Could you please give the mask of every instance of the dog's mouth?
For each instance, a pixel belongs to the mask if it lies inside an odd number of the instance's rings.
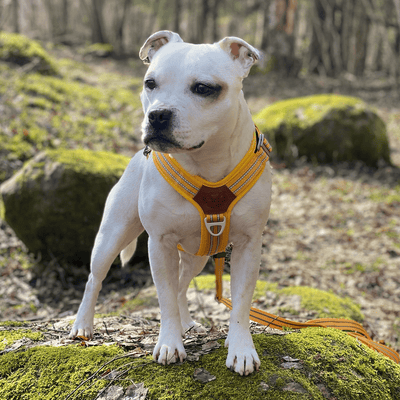
[[[176,149],[177,150],[182,149],[182,147],[179,143],[172,139],[171,139],[164,136],[159,135],[155,136],[145,137],[143,141],[144,141],[145,145],[156,151],[164,152],[168,152],[172,150],[172,149]]]
[[[202,141],[199,143],[199,144],[192,147],[188,149],[190,151],[201,148],[204,144],[206,142]]]
[[[156,136],[145,137],[143,140],[145,145],[150,147],[152,150],[167,153],[171,153],[191,151],[201,148],[206,142],[202,141],[198,144],[189,148],[183,146],[179,143],[173,139],[160,135]]]

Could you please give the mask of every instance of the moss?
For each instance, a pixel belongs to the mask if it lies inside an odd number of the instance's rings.
[[[0,194],[0,220],[4,220],[5,216],[5,208],[4,203],[2,199],[1,192]]]
[[[379,188],[373,189],[371,194],[370,195],[370,199],[375,202],[380,203],[384,203],[388,205],[392,205],[400,203],[400,185],[395,186],[397,187],[391,188]]]
[[[352,302],[350,298],[341,298],[331,293],[320,290],[315,288],[295,286],[296,287],[289,287],[278,291],[278,293],[288,295],[297,295],[301,296],[301,307],[307,310],[316,312],[319,318],[329,317],[344,318],[352,319],[360,322],[363,321],[364,317],[360,310],[359,306]]]
[[[142,382],[150,390],[147,398],[161,400],[182,398],[199,399],[257,399],[261,398],[278,400],[295,399],[324,399],[321,389],[340,400],[367,399],[375,400],[400,399],[400,366],[383,356],[371,350],[343,332],[327,328],[308,328],[299,332],[285,335],[272,335],[262,334],[253,336],[254,343],[261,360],[260,371],[243,378],[225,367],[227,350],[220,339],[220,348],[200,357],[199,361],[186,361],[182,364],[163,366],[151,361],[151,356],[144,359],[117,358],[127,354],[115,346],[95,346],[87,348],[80,346],[52,347],[37,347],[22,353],[8,353],[0,357],[0,399],[43,399],[64,398],[81,383],[103,366],[95,378],[90,380],[76,391],[77,399],[93,399],[101,388],[109,382],[101,379],[107,371],[126,371],[122,379],[114,383],[125,387],[133,382]],[[194,380],[193,375],[196,368],[204,368],[217,378],[213,381],[204,384]],[[296,359],[296,368],[289,368],[283,364],[285,355]],[[189,354],[196,351],[196,345],[187,348]]]
[[[0,150],[5,150],[5,154],[23,161],[33,157],[40,150],[46,148],[89,148],[95,150],[111,149],[118,153],[122,149],[134,152],[139,145],[141,108],[138,79],[127,79],[116,74],[103,74],[97,83],[97,75],[78,64],[64,62],[62,69],[65,77],[46,76],[36,73],[22,75],[7,67],[0,69],[0,91],[7,90],[7,96],[4,102],[7,122],[0,134]],[[85,83],[96,79],[96,85]]]
[[[19,321],[0,321],[0,326],[7,327],[20,327],[24,325],[24,323]]]
[[[61,149],[49,150],[46,153],[51,160],[62,164],[67,168],[80,173],[88,173],[105,177],[109,176],[116,177],[120,177],[129,163],[130,158],[120,155],[104,151],[96,151],[96,152],[85,149],[77,149],[73,150]],[[36,166],[40,167],[40,163]]]
[[[67,394],[76,388],[80,383],[91,375],[105,362],[110,360],[115,356],[122,354],[122,350],[115,346],[103,346],[86,348],[79,346],[70,346],[66,347],[36,347],[24,352],[4,354],[0,359],[0,398],[5,400],[10,399],[38,399],[49,400],[65,398]],[[79,399],[93,399],[100,389],[107,385],[108,381],[102,380],[97,380],[92,387],[86,389],[84,396],[78,396]]]
[[[95,55],[99,57],[107,57],[111,55],[113,51],[114,50],[112,45],[111,44],[103,43],[95,43],[88,46],[83,49],[83,54],[88,54]]]
[[[336,95],[318,95],[281,101],[267,107],[255,116],[255,121],[258,126],[267,136],[279,157],[291,162],[298,151],[298,156],[306,156],[310,161],[321,162],[348,161],[360,160],[369,165],[376,166],[381,159],[390,164],[390,157],[388,141],[385,125],[381,118],[361,100],[356,98]]]
[[[280,296],[284,295],[288,296],[297,295],[301,297],[301,305],[304,310],[315,313],[315,318],[320,318],[329,317],[353,319],[357,321],[363,321],[364,317],[360,310],[360,307],[348,298],[341,298],[331,293],[314,288],[297,286],[279,289],[277,284],[264,281],[258,280],[256,286],[253,296],[253,300],[265,295],[267,291],[271,291]],[[200,290],[215,290],[215,275],[209,275],[200,275],[193,279],[197,284],[191,283],[189,287],[196,287]],[[230,276],[225,274],[223,277],[223,282],[230,282]]]
[[[43,334],[39,332],[33,332],[30,330],[11,330],[9,331],[0,331],[0,351],[4,350],[5,348],[10,346],[16,341],[23,338],[28,338],[37,341],[43,339]],[[17,326],[10,323],[8,324],[4,326]]]
[[[343,332],[334,329],[314,328],[308,328],[299,334],[285,335],[285,341],[291,350],[290,355],[301,359],[306,370],[313,374],[314,379],[323,382],[333,393],[339,399],[400,399],[400,366],[384,356],[363,345]]]
[[[38,60],[38,64],[35,69],[41,74],[50,75],[54,75],[58,74],[56,63],[37,41],[32,40],[23,35],[14,33],[4,32],[0,32],[0,59],[22,65],[26,64],[34,60]]]

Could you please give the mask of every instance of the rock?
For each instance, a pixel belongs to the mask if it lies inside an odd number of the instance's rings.
[[[138,400],[147,399],[226,399],[235,400],[264,398],[269,399],[319,399],[354,400],[359,399],[382,400],[400,400],[400,365],[365,346],[344,332],[328,328],[309,328],[283,335],[277,335],[272,331],[253,335],[254,344],[261,361],[260,370],[248,376],[240,376],[224,367],[228,349],[223,346],[199,357],[197,361],[186,361],[173,365],[162,366],[153,361],[150,348],[147,357],[142,350],[139,357],[135,356],[135,351],[128,351],[123,348],[139,349],[147,336],[156,336],[158,328],[157,323],[138,334],[129,333],[122,328],[104,336],[97,330],[98,343],[88,342],[82,345],[67,339],[69,324],[56,324],[58,340],[55,338],[53,321],[35,328],[33,323],[24,323],[20,326],[3,327],[0,323],[0,339],[7,338],[6,350],[12,347],[14,342],[23,336],[31,336],[37,347],[27,347],[22,351],[6,351],[0,357],[0,399],[10,399],[23,398],[28,400],[40,398],[69,399],[78,398],[92,399],[111,384],[100,396],[105,399]],[[280,362],[284,360],[296,360],[303,365],[302,369],[285,369]],[[202,335],[191,345],[185,344],[188,357],[198,350],[198,341],[208,340]],[[122,376],[112,381],[106,378],[110,371],[120,371]],[[143,330],[142,326],[129,324],[131,329]],[[41,331],[35,338],[29,327]],[[135,385],[125,387],[128,382],[141,382]],[[225,336],[218,341],[222,346]],[[114,317],[107,317],[107,324]],[[122,347],[121,340],[126,344]]]
[[[95,152],[88,150],[68,150],[60,149],[41,152],[24,166],[19,172],[0,186],[0,190],[3,200],[2,213],[5,220],[25,244],[31,252],[42,255],[45,259],[53,256],[68,261],[80,264],[87,264],[90,259],[90,254],[101,219],[107,195],[121,176],[129,161],[127,157],[107,152]]]
[[[58,75],[59,73],[56,63],[37,41],[32,40],[23,35],[9,32],[0,32],[0,60],[6,61],[23,66],[23,72],[37,72],[44,75]]]
[[[258,127],[267,137],[273,148],[273,154],[289,163],[293,162],[295,158],[305,156],[309,161],[321,163],[361,161],[370,166],[377,166],[380,161],[390,164],[390,154],[385,124],[373,109],[361,100],[357,98],[335,95],[318,95],[281,101],[267,107],[257,114],[254,119]]]

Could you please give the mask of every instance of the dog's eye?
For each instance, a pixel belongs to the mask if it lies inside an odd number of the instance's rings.
[[[149,79],[144,82],[145,89],[146,88],[150,90],[152,90],[156,88],[156,84],[155,80],[151,79]]]
[[[215,93],[216,89],[213,87],[211,87],[201,83],[198,83],[193,86],[192,91],[193,93],[204,96],[208,96]]]

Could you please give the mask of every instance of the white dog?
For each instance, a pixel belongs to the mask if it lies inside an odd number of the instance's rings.
[[[161,31],[150,36],[140,50],[140,58],[150,64],[144,79],[144,87],[141,97],[145,116],[142,125],[142,140],[153,151],[171,155],[188,173],[214,183],[227,176],[239,163],[249,150],[254,136],[254,125],[242,91],[242,82],[261,53],[241,39],[229,36],[217,43],[196,45],[183,42],[178,34],[168,31]],[[161,364],[173,363],[186,357],[181,335],[190,327],[202,329],[190,316],[187,305],[186,292],[190,282],[205,266],[208,256],[195,256],[199,246],[202,228],[198,210],[167,182],[156,167],[153,157],[146,157],[138,153],[132,159],[123,175],[108,196],[102,221],[92,252],[91,269],[84,295],[70,336],[92,337],[95,305],[102,283],[113,261],[121,251],[122,263],[128,262],[134,251],[138,235],[145,229],[149,235],[149,256],[152,274],[157,290],[161,314],[161,326],[158,341],[153,354],[154,359]],[[259,179],[232,210],[230,219],[229,242],[234,244],[231,259],[231,291],[233,308],[231,313],[229,333],[225,343],[228,348],[227,367],[244,376],[259,368],[260,362],[249,331],[249,312],[260,264],[261,235],[268,219],[271,195],[271,170],[268,162]]]

